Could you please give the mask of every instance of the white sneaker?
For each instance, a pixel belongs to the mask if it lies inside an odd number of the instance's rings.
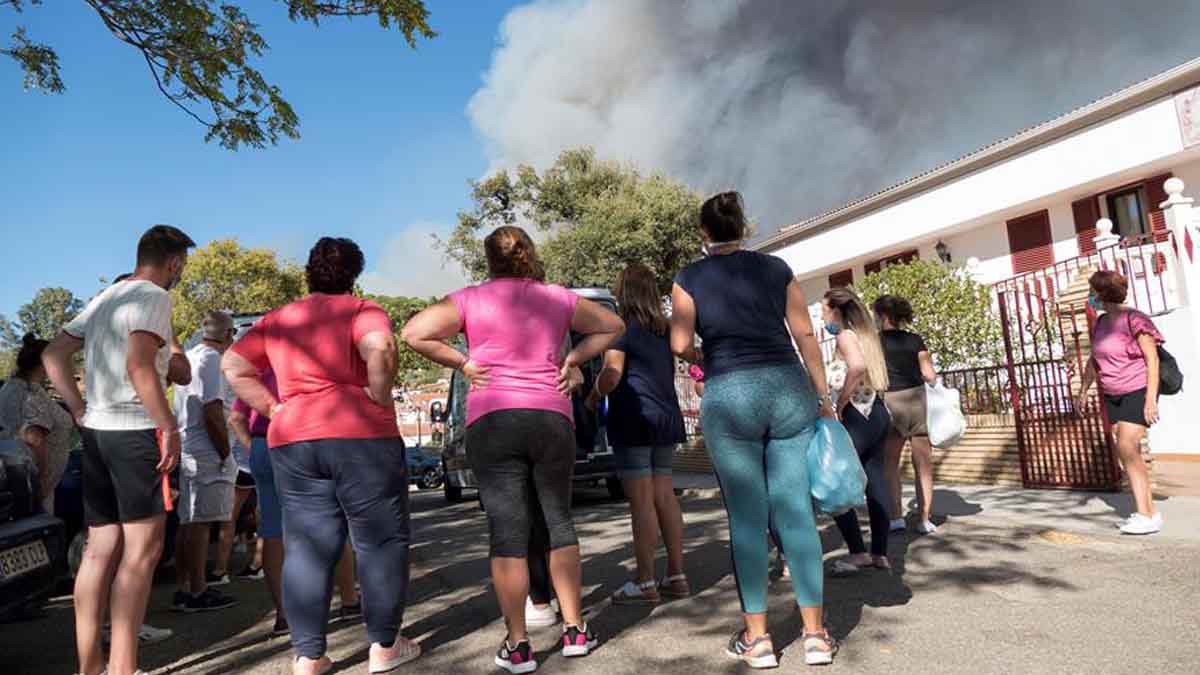
[[[938,528],[935,524],[928,520],[924,520],[917,524],[915,528],[918,533],[929,535],[937,532]]]
[[[902,518],[891,519],[889,529],[891,532],[895,532],[904,531],[906,528],[906,520]]]
[[[146,624],[142,624],[138,632],[139,646],[146,646],[156,644],[168,640],[174,635],[172,629],[159,628]],[[102,628],[101,640],[103,644],[107,645],[111,644],[111,626],[107,625]]]
[[[531,599],[527,598],[525,612],[526,624],[527,628],[540,628],[552,626],[558,624],[558,618],[555,606],[556,602],[552,600],[550,605],[539,608],[532,603]]]
[[[1160,531],[1162,526],[1162,519],[1161,514],[1157,513],[1152,517],[1147,517],[1139,513],[1135,513],[1120,529],[1123,534],[1134,535],[1147,535],[1156,533]]]

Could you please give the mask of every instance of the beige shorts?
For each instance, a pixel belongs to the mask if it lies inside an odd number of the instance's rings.
[[[892,427],[899,436],[906,439],[916,436],[928,436],[927,419],[926,390],[924,385],[903,390],[887,392],[884,398],[885,404],[892,418]]]
[[[222,479],[210,480],[193,477],[181,476],[180,489],[177,506],[177,514],[181,523],[227,522],[231,520],[234,502],[234,483]]]

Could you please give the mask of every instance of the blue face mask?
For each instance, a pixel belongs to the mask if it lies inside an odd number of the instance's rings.
[[[1101,302],[1099,298],[1093,294],[1088,296],[1087,305],[1097,312],[1101,312],[1105,311],[1105,307],[1103,302]]]
[[[833,322],[825,322],[825,331],[832,336],[836,336],[842,330],[841,326]]]

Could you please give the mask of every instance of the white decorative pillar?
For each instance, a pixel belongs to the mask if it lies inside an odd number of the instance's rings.
[[[1094,240],[1094,243],[1097,251],[1118,245],[1122,238],[1114,232],[1114,224],[1109,218],[1101,218],[1096,222],[1097,235]]]
[[[1163,210],[1167,226],[1173,234],[1175,240],[1176,260],[1176,287],[1181,306],[1191,306],[1193,316],[1197,318],[1194,326],[1195,334],[1200,337],[1200,308],[1195,307],[1191,300],[1200,300],[1200,231],[1197,227],[1192,205],[1193,200],[1183,196],[1184,182],[1178,178],[1171,178],[1166,181],[1164,186],[1169,198],[1158,207]]]

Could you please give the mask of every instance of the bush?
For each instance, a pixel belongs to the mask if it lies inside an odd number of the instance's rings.
[[[906,298],[913,305],[914,321],[911,329],[925,339],[939,371],[1003,364],[1003,338],[999,319],[993,310],[990,287],[975,281],[963,268],[954,268],[929,261],[915,260],[907,264],[890,266],[876,273],[872,273],[855,285],[855,289],[869,306],[881,295],[890,294]]]

